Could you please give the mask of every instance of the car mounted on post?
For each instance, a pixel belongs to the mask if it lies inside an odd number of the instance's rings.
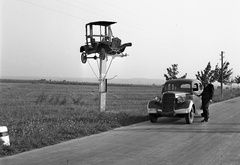
[[[105,54],[114,56],[116,55],[120,55],[125,56],[121,54],[124,52],[125,48],[133,45],[130,43],[126,43],[121,45],[121,40],[118,38],[113,36],[111,28],[111,25],[116,23],[117,22],[102,21],[99,21],[95,22],[91,22],[87,24],[86,23],[85,29],[86,27],[86,45],[80,47],[81,57],[81,59],[82,63],[86,63],[88,58],[92,58],[96,60],[98,57],[99,59],[104,60],[106,56],[107,55]],[[99,54],[99,57],[96,56],[96,53]],[[94,56],[90,56],[91,54],[95,54]]]
[[[200,95],[201,94],[203,90],[203,86],[201,82],[202,81],[191,79],[175,79],[171,80],[168,80],[164,85],[162,91],[162,96],[160,97],[156,97],[152,100],[148,102],[147,107],[147,109],[149,116],[150,121],[153,123],[157,122],[158,117],[184,117],[186,121],[187,124],[191,124],[193,122],[195,114],[196,115],[200,115],[202,111],[201,108],[202,103]]]

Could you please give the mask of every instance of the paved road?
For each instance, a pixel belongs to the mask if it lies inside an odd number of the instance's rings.
[[[157,165],[161,164],[165,165],[169,164],[200,165],[217,165],[221,164],[225,165],[236,164],[240,164],[240,97],[220,103],[212,104],[210,108],[211,115],[211,119],[209,123],[200,123],[201,117],[195,118],[194,123],[190,125],[185,124],[185,119],[178,119],[160,118],[156,124],[146,122],[130,126],[120,128],[107,132],[74,140],[32,151],[12,156],[1,158],[0,165],[8,165],[12,164],[21,165],[45,165],[49,164],[54,165],[68,164],[85,165],[145,165],[152,164]]]

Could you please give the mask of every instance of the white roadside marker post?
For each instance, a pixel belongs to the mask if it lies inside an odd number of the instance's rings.
[[[4,146],[10,146],[10,141],[7,127],[5,126],[0,126],[0,141],[2,141]]]

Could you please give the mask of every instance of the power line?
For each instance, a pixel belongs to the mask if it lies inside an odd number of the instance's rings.
[[[107,16],[107,18],[110,14],[112,17],[113,13],[109,14],[103,14],[102,15],[103,11],[97,8],[87,5],[84,3],[74,0],[74,1],[78,3],[83,4],[90,7],[90,8],[94,8],[95,10],[99,10],[100,12],[101,13],[97,13],[92,10],[90,11],[78,6],[65,2],[61,0],[58,0],[58,1],[67,5],[78,9],[83,10],[91,14],[95,14],[96,16],[100,16],[98,15],[105,17]],[[135,29],[139,29],[141,31],[145,31],[145,29],[139,28],[141,27],[137,25],[130,23],[132,24],[125,22],[123,23],[126,24],[128,26],[132,26],[133,28],[133,25]],[[105,13],[108,11],[104,10]]]
[[[110,1],[104,0],[103,0],[106,4],[124,12],[125,14],[126,12],[133,16],[137,19],[137,18],[143,20],[144,24],[150,24],[151,26],[150,25],[147,32],[146,29],[140,29],[141,31],[145,31],[147,35],[148,34],[150,33],[153,34],[155,36],[157,35],[161,37],[175,42],[178,41],[179,38],[173,36],[181,35],[179,36],[183,38],[186,38],[190,36],[188,35],[184,35],[183,37],[183,34],[170,30],[169,27],[166,26],[162,24],[159,24],[160,21],[152,21],[152,20],[137,14],[125,9],[126,8],[122,8],[115,4],[111,3],[108,2]],[[164,31],[168,31],[171,35],[172,37],[170,38],[166,36],[162,36],[160,33],[156,32],[153,33],[151,29],[151,27],[158,27],[158,26],[160,27],[159,30],[162,28],[164,28]],[[191,43],[191,45],[199,47],[200,46],[193,43]],[[141,25],[139,26],[137,26],[137,28],[141,27]],[[187,48],[190,46],[186,46]],[[175,45],[177,46],[176,43]],[[111,2],[113,2],[112,0]],[[166,44],[166,41],[165,42]]]
[[[141,22],[150,22],[152,24],[150,25],[155,25],[156,27],[156,24],[160,21],[154,21],[154,22],[145,17],[143,17],[140,15],[138,15],[135,13],[125,9],[126,8],[121,8],[118,6],[114,4],[107,2],[109,1],[103,0],[104,2],[110,6],[115,7],[113,8],[118,8],[118,9],[123,11],[125,14],[126,12],[133,16],[135,17],[133,18],[140,18],[141,20],[145,20]],[[172,31],[171,31],[167,28],[169,27],[165,27],[167,30],[175,34],[177,33]],[[163,25],[158,25],[161,27],[163,27]],[[146,24],[148,23],[144,23]]]
[[[150,29],[146,29],[142,28],[142,26],[132,22],[130,23],[129,23],[124,20],[122,23],[135,29],[139,30],[141,33],[142,34],[148,34],[146,35],[141,35],[135,34],[131,32],[128,32],[120,30],[118,30],[131,35],[134,35],[138,37],[144,38],[152,42],[154,42],[154,38],[157,38],[155,37],[151,37],[154,36],[159,36],[158,39],[157,43],[158,42],[161,42],[169,45],[173,45],[175,47],[180,47],[176,44],[173,44],[173,42],[167,42],[164,38],[166,39],[166,36],[162,36],[161,34]],[[79,20],[84,21],[84,23],[89,22],[89,20],[87,19],[76,16],[51,8],[41,5],[24,0],[21,0],[22,2],[42,8],[43,8],[50,11],[65,15]],[[87,5],[84,3],[74,0],[72,0],[78,3],[83,4],[90,7],[94,8],[96,10],[102,11],[99,13],[95,13],[97,12],[90,11],[78,6],[65,2],[61,0],[57,0],[57,1],[67,5],[78,9],[82,11],[83,10],[87,12],[98,16],[100,15],[105,17],[105,15],[100,13],[103,13],[103,11],[97,8]],[[142,17],[133,13],[119,7],[117,7],[118,9],[123,11],[125,14],[126,12],[137,18]],[[113,7],[115,7],[116,6],[112,4],[105,1],[106,3],[107,4]],[[169,39],[173,41],[174,40],[175,42],[175,39],[167,37],[169,41]],[[104,10],[105,13],[108,11],[106,10]],[[114,13],[111,13],[111,17]],[[116,15],[114,16],[118,17],[120,16]],[[109,16],[109,14],[106,14],[107,16]],[[153,24],[153,26],[155,22],[156,23],[155,21]],[[162,39],[162,41],[160,40],[159,39]],[[135,31],[136,30],[132,31],[135,32]],[[151,20],[146,20],[149,21]],[[148,36],[150,37],[147,37]]]
[[[156,33],[152,30],[147,30],[141,27],[141,25],[138,25],[134,23],[129,23],[125,21],[123,21],[122,24],[125,24],[127,26],[133,27],[133,28],[138,30],[142,33],[147,34],[152,34],[150,35],[145,35],[139,36],[139,34],[134,35],[136,34],[133,33],[127,32],[126,33],[139,37],[147,39],[152,42],[154,39],[146,36],[154,36],[158,35],[162,37],[160,38],[165,38],[158,33]],[[66,2],[61,0],[57,0],[60,2],[67,5],[78,9],[83,10],[89,13],[93,14],[97,16],[102,15],[100,16],[106,17],[104,16],[106,15],[101,13],[105,13],[108,11],[106,10],[103,11],[98,8],[91,6],[86,4],[81,1],[80,2],[75,0],[72,1],[74,1],[81,4],[100,11],[99,13],[93,12],[93,10],[90,11],[83,8]],[[129,13],[135,17],[137,18],[140,16],[133,14],[130,13],[132,12],[127,12]],[[118,7],[118,8],[126,13],[127,10],[122,10],[122,9]],[[111,3],[106,3],[108,4],[114,7],[114,5],[109,4]],[[112,13],[110,14],[111,16],[115,13]],[[164,39],[163,43],[166,43],[166,42]],[[118,17],[120,16],[116,15],[114,16]],[[107,16],[109,16],[109,14],[106,14]],[[161,42],[161,41],[158,40],[158,42]],[[168,44],[173,44],[171,43],[167,43]],[[121,30],[120,30],[120,31],[124,32]],[[135,30],[134,31],[135,33]]]
[[[98,16],[100,15],[105,17],[106,15],[109,16],[109,14],[104,15],[106,14],[101,14],[104,12],[98,8],[96,8],[92,6],[87,5],[84,3],[80,1],[81,2],[74,0],[74,1],[78,3],[83,4],[90,7],[95,9],[96,10],[102,11],[99,13],[93,12],[93,10],[89,11],[81,7],[65,2],[61,0],[58,0],[58,1],[67,5],[78,9],[83,10],[89,13],[94,14]],[[128,25],[126,26],[131,26],[135,28],[135,29],[139,29],[139,30],[144,32],[144,31],[148,33],[151,33],[151,31],[146,31],[146,29],[141,28],[141,26],[135,24],[129,23],[125,21],[124,20],[124,24]],[[106,10],[104,10],[105,13],[108,11]],[[120,16],[116,15],[114,15],[118,17]],[[114,13],[111,13],[112,16]],[[137,16],[135,15],[135,17],[139,17]]]
[[[89,20],[79,17],[63,12],[58,10],[54,9],[44,6],[34,3],[24,0],[21,0],[22,2],[35,6],[46,9],[46,10],[50,10],[50,11],[54,12],[68,16],[72,17],[76,19],[81,20],[85,22],[89,22]],[[58,0],[60,2],[76,8],[87,11],[87,12],[91,13],[93,13],[89,11],[74,5]],[[123,31],[121,32],[127,33],[129,32],[124,31],[126,32]],[[97,15],[100,15],[96,13],[94,13]],[[132,33],[129,33],[130,34],[132,35]],[[82,2],[77,2],[80,3]],[[102,16],[104,16],[103,14]],[[138,36],[137,34],[136,36]],[[145,36],[144,38],[146,38]],[[147,39],[149,39],[148,37]]]
[[[93,12],[94,11],[89,11],[85,9],[75,5],[65,2],[61,0],[56,0],[59,2],[67,5],[78,9],[83,10],[92,14],[93,13],[96,15],[99,15],[106,16],[98,13]]]
[[[21,0],[22,2],[27,3],[31,5],[46,9],[54,12],[69,16],[76,19],[83,21],[89,21],[83,18],[72,15],[58,10],[43,6],[38,4],[23,0]]]
[[[94,6],[85,5],[87,4],[74,0],[72,1],[74,1],[81,4],[88,6],[95,9],[96,10],[102,11],[101,12],[101,13],[97,13],[92,11],[87,10],[81,7],[68,3],[61,0],[57,0],[57,1],[72,7],[76,8],[80,10],[83,10],[89,13],[94,14],[98,16],[100,15],[105,17],[105,15],[104,14],[100,14],[103,13],[103,11],[99,9],[97,8],[92,7]],[[123,22],[123,24],[125,24],[127,26],[131,26],[136,29],[138,29],[142,32],[147,33],[150,33],[145,30],[146,29],[140,28],[140,26],[134,24],[126,23],[128,22]],[[130,32],[122,31],[124,30],[118,30],[124,33],[128,33],[128,34],[137,36],[138,37],[140,37],[137,33],[136,35],[135,34]],[[143,37],[142,35],[141,38],[144,38],[149,40],[152,41],[152,38],[148,38],[148,37],[144,35]],[[105,12],[107,11],[104,11],[104,13]],[[110,14],[105,14],[108,15]]]
[[[154,36],[158,35],[159,36],[158,41],[158,42],[161,42],[162,41],[159,41],[159,38],[161,38],[163,43],[165,43],[169,45],[173,45],[172,42],[166,42],[166,40],[163,40],[165,38],[166,39],[166,36],[163,36],[157,32],[150,29],[148,29],[142,28],[142,25],[137,25],[137,24],[132,22],[130,23],[129,23],[124,20],[124,21],[120,23],[127,25],[126,26],[134,27],[133,28],[138,30],[142,33],[147,34],[151,34],[149,35],[142,35],[141,38],[143,37],[143,38],[147,39],[152,42],[155,39],[151,37],[146,37],[149,36]],[[91,14],[93,14],[97,16],[101,15],[101,16],[105,17],[105,15],[107,15],[107,18],[110,14],[112,16],[115,15],[116,17],[120,17],[114,13],[110,12],[112,13],[108,14],[101,14],[104,13],[108,12],[108,10],[104,10],[104,11],[100,9],[93,6],[94,5],[89,5],[85,3],[81,2],[83,1],[71,0],[77,3],[81,4],[82,7],[84,5],[89,7],[93,9],[95,9],[90,11],[84,8],[80,7],[64,1],[62,0],[58,0],[58,1],[67,5],[78,9],[83,10]],[[128,11],[128,10],[123,9],[118,6],[112,5],[112,4],[105,1],[105,3],[112,7],[117,8],[125,13],[127,12],[127,13],[131,14],[134,18],[138,18],[142,16],[140,16]],[[126,33],[140,37],[139,34],[135,34],[131,32],[126,32]],[[167,37],[168,40],[176,41],[175,39]],[[97,12],[99,13],[94,12],[92,12],[97,10],[101,12]],[[157,23],[155,22],[151,24],[154,25]],[[145,20],[147,20],[146,19],[142,17],[142,19]],[[174,44],[176,48],[178,45]],[[121,31],[123,32],[122,29]],[[135,30],[134,31],[135,33]]]

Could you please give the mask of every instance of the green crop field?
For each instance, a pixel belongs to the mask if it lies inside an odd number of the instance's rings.
[[[0,145],[0,156],[10,155],[50,145],[77,138],[110,130],[114,128],[128,125],[148,120],[146,108],[147,102],[157,96],[161,95],[161,86],[145,86],[123,85],[109,85],[107,95],[106,112],[99,112],[99,99],[98,86],[95,84],[56,84],[23,82],[13,83],[0,82],[0,126],[7,126],[9,131],[11,146],[4,146]],[[224,90],[224,98],[220,98],[220,91],[216,89],[214,99],[215,102],[234,97],[239,96],[240,94],[239,90]]]

